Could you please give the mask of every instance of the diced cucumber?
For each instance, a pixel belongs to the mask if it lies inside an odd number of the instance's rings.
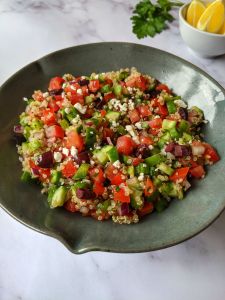
[[[176,140],[180,138],[180,134],[175,127],[173,129],[172,127],[169,131],[171,138],[176,139]]]
[[[81,188],[82,189],[87,187],[89,185],[85,182],[77,181],[79,182],[77,182],[72,186],[72,190],[76,190],[75,191],[79,188]]]
[[[27,126],[24,126],[23,129],[23,134],[26,139],[28,139],[30,136],[31,127]]]
[[[122,86],[119,84],[115,84],[113,88],[114,93],[116,96],[120,96],[122,92]]]
[[[183,200],[183,191],[181,186],[172,182],[168,182],[166,183],[164,182],[159,188],[160,193],[165,197],[175,197],[181,200],[182,198]]]
[[[56,184],[58,184],[61,177],[61,172],[59,171],[53,170],[51,174],[51,183]]]
[[[24,171],[21,176],[21,178],[20,178],[22,182],[26,182],[27,183],[32,181],[32,178],[30,172],[26,171]]]
[[[157,200],[159,201],[156,201],[154,206],[157,212],[159,212],[159,213],[165,210],[169,205],[168,201],[164,198],[162,197]]]
[[[88,174],[88,170],[90,166],[90,164],[85,163],[83,164],[79,167],[77,171],[73,177],[74,180],[82,179],[86,178],[87,174]]]
[[[93,102],[94,100],[94,96],[88,95],[90,96],[86,96],[85,99],[85,104],[89,104]]]
[[[98,204],[98,208],[99,208],[104,211],[106,212],[108,208],[110,205],[110,200],[106,200],[103,202]]]
[[[158,153],[158,154],[153,155],[145,159],[145,162],[150,166],[154,166],[164,161],[165,159],[162,155]]]
[[[178,125],[178,131],[181,133],[188,132],[190,127],[190,126],[189,122],[185,120],[181,120],[179,124]]]
[[[164,119],[162,125],[162,129],[164,130],[168,130],[172,128],[175,128],[176,126],[177,121],[173,120]]]
[[[105,146],[100,150],[107,154],[107,152],[113,148],[113,146],[111,145],[107,145]]]
[[[65,130],[65,129],[69,127],[69,124],[67,120],[65,119],[63,119],[59,121],[60,126]]]
[[[113,121],[117,121],[119,119],[120,115],[120,113],[119,112],[109,111],[105,116],[105,118],[111,122]]]
[[[142,172],[144,175],[148,175],[149,173],[149,166],[145,163],[141,163],[135,167],[135,175],[140,175]]]
[[[133,209],[138,209],[142,207],[144,201],[142,195],[141,197],[142,193],[133,193],[130,197],[130,204]]]
[[[119,160],[119,155],[117,150],[116,147],[113,147],[106,152],[110,161],[110,162],[114,162],[118,160]]]
[[[71,106],[70,111],[67,115],[66,113],[66,118],[70,121],[71,121],[79,114],[77,110],[75,109],[77,108],[72,107]]]
[[[105,84],[107,85],[102,86],[101,91],[101,93],[109,93],[111,90],[111,88],[109,84]]]
[[[134,191],[135,190],[143,192],[143,188],[141,187],[140,183],[137,178],[138,177],[134,177],[132,178],[131,178],[127,180],[127,184],[130,189]]]
[[[127,132],[123,126],[121,125],[120,124],[117,128],[117,132],[121,135],[125,135]]]
[[[108,156],[102,149],[100,150],[95,150],[93,151],[93,155],[98,161],[101,165],[104,165],[108,162],[109,158],[108,160]]]
[[[96,141],[96,129],[91,127],[86,127],[85,143],[88,147],[92,147],[93,145]]]
[[[134,166],[128,166],[127,171],[129,175],[131,178],[134,177]]]
[[[36,119],[32,121],[31,124],[31,128],[34,129],[38,130],[42,128],[43,126],[43,122],[37,119]]]
[[[152,196],[145,196],[145,200],[148,202],[153,202],[157,200],[155,199],[157,199],[159,195],[159,192],[156,188],[155,191],[150,195]]]
[[[173,174],[174,170],[175,169],[173,169],[169,166],[163,162],[158,165],[158,169],[164,173],[170,176],[171,175]]]
[[[174,114],[176,112],[177,108],[174,102],[172,101],[174,100],[170,100],[166,102],[166,104],[169,114]]]
[[[125,71],[121,71],[123,72],[120,72],[119,76],[119,80],[123,80],[127,78],[129,76],[129,72]]]
[[[166,142],[170,141],[171,137],[169,132],[166,132],[165,134],[161,136],[158,142],[158,145],[161,149],[165,144]]]
[[[122,157],[123,163],[127,165],[131,165],[132,161],[131,157],[126,155],[122,155]]]
[[[53,208],[61,206],[65,203],[67,192],[67,190],[65,186],[60,186],[60,187],[56,189],[53,195],[51,200],[50,201],[50,207]]]

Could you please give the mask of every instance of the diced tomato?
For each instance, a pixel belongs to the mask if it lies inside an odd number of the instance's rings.
[[[152,113],[149,106],[147,105],[141,105],[137,107],[137,109],[139,112],[141,116],[141,117],[145,118],[143,117],[147,117],[151,115],[152,115]]]
[[[77,148],[79,153],[80,152],[84,149],[84,141],[82,136],[78,134],[76,130],[72,130],[67,133],[67,138],[66,145],[69,149],[70,148],[73,146]]]
[[[57,138],[61,138],[61,140],[64,136],[64,131],[61,126],[57,125],[53,125],[45,129],[46,137],[49,138],[55,137]]]
[[[48,125],[52,125],[56,123],[56,117],[53,109],[52,108],[48,108],[44,110],[43,109],[41,119],[44,123],[44,124]]]
[[[52,90],[57,90],[62,88],[62,84],[66,81],[63,78],[59,77],[55,77],[51,79],[49,85],[48,89],[51,91]]]
[[[97,181],[95,181],[93,185],[93,191],[97,196],[101,196],[105,191],[105,188],[103,184]]]
[[[119,185],[124,182],[125,182],[126,178],[125,175],[123,175],[119,170],[117,174],[113,174],[111,179],[110,180],[112,185]]]
[[[40,176],[39,174],[39,179],[43,182],[47,180],[50,176],[50,169],[39,168],[39,172]]]
[[[124,135],[125,136],[121,136],[117,139],[117,143],[116,145],[117,149],[120,154],[130,155],[133,151],[134,147],[134,143],[131,137]]]
[[[134,110],[129,111],[128,115],[132,123],[135,123],[139,121],[140,119],[140,115],[137,109],[132,109]]]
[[[154,119],[150,120],[152,121],[148,121],[149,126],[154,129],[160,129],[162,126],[162,119],[160,118],[156,118]]]
[[[167,85],[163,84],[159,84],[156,86],[156,90],[158,91],[162,91],[163,90],[168,93],[171,94],[171,90],[169,89]]]
[[[66,201],[64,205],[65,209],[71,212],[76,212],[77,210],[75,206],[76,206],[75,202],[74,202],[70,200]]]
[[[148,136],[142,135],[140,137],[140,142],[141,144],[152,145],[154,144],[154,142],[152,138]]]
[[[95,168],[88,169],[90,170],[88,171],[91,178],[93,180],[96,182],[102,183],[102,181],[103,183],[105,179],[103,170],[101,170],[103,169],[99,167],[95,167]]]
[[[35,91],[33,95],[32,94],[33,99],[40,102],[44,100],[43,93],[40,91]]]
[[[74,94],[70,96],[69,99],[73,105],[77,103],[79,103],[83,105],[84,103],[84,99],[83,95],[78,94]]]
[[[141,89],[143,92],[146,88],[146,79],[142,76],[136,76],[138,77],[134,77],[126,81],[126,86],[128,87],[132,87],[130,88],[135,87]]]
[[[89,95],[89,91],[87,85],[83,86],[81,86],[82,93],[83,97],[84,97]]]
[[[148,177],[145,182],[145,187],[144,192],[145,196],[151,196],[154,191],[154,185],[151,179]]]
[[[205,172],[205,171],[203,167],[203,166],[200,165],[196,167],[190,169],[190,171],[189,171],[192,176],[196,178],[201,179],[203,176],[204,178]]]
[[[111,92],[110,92],[106,94],[104,94],[104,100],[107,101],[111,100],[111,99],[115,98],[115,94]]]
[[[94,93],[98,91],[96,90],[99,90],[100,86],[100,84],[99,80],[90,80],[88,87],[90,91]]]
[[[166,106],[167,105],[160,105],[159,103],[158,108],[158,109],[157,113],[163,118],[165,118],[168,114],[168,110]]]
[[[100,113],[103,118],[106,114],[107,113],[106,110],[100,110]]]
[[[69,178],[73,176],[77,170],[77,169],[72,161],[69,161],[63,166],[62,171],[62,175],[67,178]]]
[[[111,164],[109,164],[105,170],[105,174],[107,178],[111,181],[111,184],[116,185],[118,185],[124,182],[125,182],[126,178],[125,175],[124,175],[115,167]]]
[[[110,137],[111,138],[114,134],[113,130],[110,128],[105,128],[107,127],[103,128],[103,138],[105,141],[107,137]]]
[[[143,159],[136,157],[137,158],[132,158],[132,165],[135,166],[139,165],[140,163],[144,161]]]
[[[115,187],[113,191],[114,197],[114,201],[117,201],[121,202],[130,203],[130,196],[126,194],[125,188],[121,187],[121,188],[116,187],[116,189]]]
[[[137,88],[138,88],[143,91],[146,89],[146,80],[142,75],[138,77],[137,78],[135,84]]]
[[[109,84],[111,87],[113,85],[113,81],[111,79],[107,78],[105,80],[105,84]]]
[[[216,162],[220,160],[220,158],[217,152],[210,144],[204,143],[204,145],[206,149],[204,156],[208,156],[210,157],[209,160],[215,163]]]
[[[158,107],[159,103],[159,102],[158,98],[153,98],[151,101],[151,106],[154,108]]]
[[[169,177],[171,181],[176,182],[177,180],[181,180],[183,181],[185,180],[190,168],[188,167],[184,167],[182,168],[176,169],[173,174]]]
[[[53,112],[57,112],[58,111],[60,107],[58,106],[56,102],[58,101],[53,99],[49,102],[48,106]]]
[[[151,202],[145,202],[143,208],[138,211],[138,215],[142,217],[146,215],[151,213],[154,209],[153,203]]]

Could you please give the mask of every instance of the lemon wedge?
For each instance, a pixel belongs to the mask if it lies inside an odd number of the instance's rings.
[[[216,0],[209,5],[202,14],[197,24],[197,28],[200,30],[206,31],[212,33],[216,33],[219,31],[223,24],[225,18],[224,17],[224,6],[222,0]]]
[[[218,32],[220,34],[225,34],[225,20],[222,26]]]
[[[193,0],[189,6],[187,12],[186,18],[188,23],[193,26],[196,27],[200,17],[205,10],[205,7],[203,3],[199,1],[195,0]]]

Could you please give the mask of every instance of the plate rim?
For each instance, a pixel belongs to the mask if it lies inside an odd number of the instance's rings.
[[[23,217],[20,218],[16,216],[0,202],[0,207],[15,220],[29,228],[37,232],[56,239],[60,242],[71,252],[75,254],[83,254],[89,252],[96,251],[116,253],[139,253],[150,252],[168,248],[177,245],[194,237],[199,234],[205,230],[221,216],[225,209],[225,201],[223,207],[216,217],[215,217],[195,233],[188,236],[184,238],[166,245],[161,246],[152,248],[150,245],[144,248],[140,248],[132,249],[128,250],[123,248],[119,249],[116,247],[88,246],[81,248],[74,248],[59,234],[57,234],[47,229],[42,229],[34,225],[30,222],[23,221]],[[155,47],[145,45],[136,43],[116,41],[108,41],[104,42],[86,43],[59,49],[55,51],[49,53],[27,64],[18,70],[14,73],[7,79],[3,83],[0,87],[0,91],[12,80],[21,72],[32,66],[33,64],[38,63],[42,60],[47,58],[53,55],[75,48],[79,48],[92,46],[105,45],[110,45],[121,44],[131,46],[140,47],[148,49],[152,49],[157,52],[167,55],[181,62],[195,70],[215,84],[222,91],[225,97],[225,88],[216,80],[210,75],[202,69],[191,62],[174,54]]]

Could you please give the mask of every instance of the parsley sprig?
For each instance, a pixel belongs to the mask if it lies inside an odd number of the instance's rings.
[[[149,36],[152,37],[164,30],[167,26],[167,22],[172,22],[175,18],[169,13],[173,7],[178,7],[184,4],[180,1],[174,2],[167,0],[159,0],[154,4],[149,0],[141,0],[136,6],[133,12],[133,16],[131,18],[133,26],[133,31],[139,39]]]

